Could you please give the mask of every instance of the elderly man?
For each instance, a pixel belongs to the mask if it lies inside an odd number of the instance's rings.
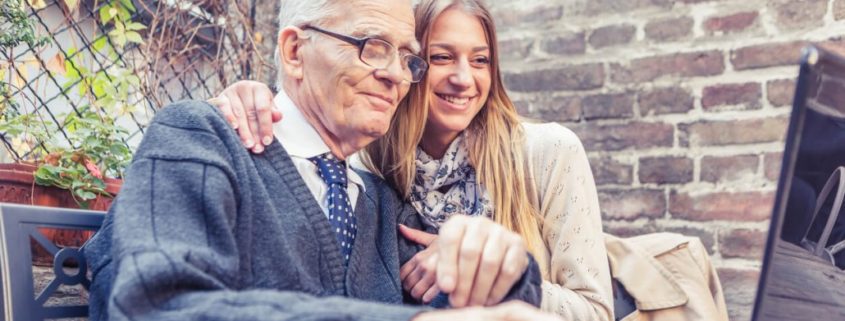
[[[381,179],[352,171],[342,160],[385,133],[399,100],[408,92],[409,83],[419,81],[426,70],[425,62],[413,54],[418,50],[409,0],[333,0],[282,1],[277,53],[282,91],[274,101],[285,109],[286,123],[262,155],[251,155],[241,144],[239,138],[215,108],[199,102],[184,102],[162,109],[151,124],[127,173],[125,184],[102,228],[86,249],[94,280],[91,286],[91,320],[381,320],[536,320],[550,317],[523,303],[508,303],[492,308],[477,307],[435,311],[422,307],[404,305],[398,267],[421,249],[397,237],[397,224],[420,227],[418,216]],[[502,273],[496,278],[460,279],[458,270],[479,269],[487,251],[525,251],[519,237],[486,219],[459,219],[447,223],[454,236],[442,237],[429,248],[439,260],[437,281],[444,293],[456,289],[481,289],[492,302],[515,299],[538,305],[540,274],[529,254],[510,262],[484,260],[483,265],[517,273]],[[484,240],[462,238],[467,229],[492,235]]]

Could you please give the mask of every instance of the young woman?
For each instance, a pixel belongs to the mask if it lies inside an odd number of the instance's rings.
[[[595,185],[583,146],[572,131],[553,123],[540,124],[521,122],[504,88],[498,62],[499,56],[494,23],[488,10],[479,0],[423,0],[416,8],[416,35],[422,44],[422,57],[427,57],[430,66],[425,80],[412,86],[411,91],[398,108],[387,134],[367,147],[361,158],[369,170],[381,175],[416,208],[430,226],[437,227],[452,215],[483,215],[519,234],[541,267],[544,276],[542,308],[569,320],[613,320],[613,305],[610,276]],[[280,115],[270,113],[266,107],[272,105],[269,100],[254,97],[272,97],[267,86],[252,82],[241,82],[225,90],[216,103],[238,128],[247,146],[260,153],[263,144],[272,141],[271,119],[278,120]],[[413,296],[426,302],[432,300],[438,292],[430,265],[423,252],[402,267],[403,285]],[[408,237],[427,244],[427,235],[404,227],[401,231]],[[472,298],[461,298],[459,303],[484,305],[490,302],[466,302]]]

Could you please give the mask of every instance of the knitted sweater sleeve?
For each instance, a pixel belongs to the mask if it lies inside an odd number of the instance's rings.
[[[127,173],[122,191],[111,208],[112,248],[114,275],[107,301],[108,320],[354,320],[409,320],[421,309],[363,301],[338,296],[320,297],[293,290],[285,291],[270,289],[238,289],[238,280],[246,276],[239,272],[254,253],[244,253],[236,243],[233,231],[247,229],[250,223],[238,221],[239,200],[231,169],[217,163],[225,157],[157,157],[150,150],[176,150],[183,154],[190,154],[189,149],[213,143],[216,138],[206,133],[154,123],[149,129],[134,161]]]
[[[526,136],[528,149],[529,169],[534,182],[536,204],[542,218],[542,237],[548,247],[547,274],[543,282],[543,310],[553,312],[567,320],[594,320],[613,321],[612,294],[608,261],[603,239],[601,218],[595,184],[585,151],[578,137],[570,130],[557,124],[526,124]]]

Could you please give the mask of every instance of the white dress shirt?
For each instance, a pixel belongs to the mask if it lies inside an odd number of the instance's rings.
[[[293,163],[309,189],[320,205],[324,213],[328,216],[328,202],[327,198],[328,186],[319,175],[317,166],[308,159],[315,156],[330,153],[330,150],[314,128],[304,117],[302,113],[294,104],[284,91],[280,91],[274,99],[275,104],[283,114],[283,119],[274,125],[273,130],[275,135],[292,159]],[[348,158],[346,163],[347,173],[347,193],[353,209],[355,209],[359,193],[365,190],[363,182],[359,175],[350,168]]]

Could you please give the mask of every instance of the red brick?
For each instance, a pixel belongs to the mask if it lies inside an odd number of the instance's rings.
[[[685,183],[693,181],[694,162],[691,158],[670,156],[662,157],[646,157],[640,159],[639,164],[638,176],[641,183],[649,183],[668,184]]]
[[[694,194],[672,191],[669,198],[669,210],[673,218],[697,221],[725,220],[732,221],[762,221],[770,219],[774,196],[774,192],[715,192],[702,194],[698,193]]]
[[[628,185],[632,183],[632,175],[633,167],[632,165],[623,163],[609,157],[594,157],[589,159],[590,164],[595,178],[595,183],[598,185],[613,184],[623,184]]]
[[[600,151],[610,151],[634,148],[638,149],[654,147],[668,147],[672,146],[674,137],[674,129],[671,124],[659,123],[633,122],[629,122],[624,124],[603,124],[599,125],[594,123],[579,124],[571,127],[578,135],[581,139],[587,150]]]
[[[599,191],[599,201],[603,219],[614,219],[633,220],[639,218],[658,218],[664,216],[666,209],[666,202],[663,190],[655,189],[604,189]]]
[[[594,30],[590,35],[588,41],[593,48],[601,48],[625,44],[630,43],[633,39],[636,33],[636,28],[634,25],[626,24],[614,25],[601,27]]]
[[[705,120],[687,124],[679,124],[680,140],[681,146],[706,146],[740,144],[747,144],[782,141],[785,136],[788,120],[785,116],[768,118],[721,121],[715,121]]]
[[[718,106],[731,105],[740,105],[741,109],[759,109],[761,106],[760,101],[762,94],[762,90],[759,83],[745,83],[741,84],[727,84],[705,87],[703,90],[701,103],[704,110],[708,111],[719,110]]]
[[[575,15],[588,16],[593,17],[593,16],[609,14],[627,14],[634,10],[650,8],[655,8],[670,9],[673,5],[675,0],[627,0],[623,1],[617,0],[592,0],[590,1],[571,1],[567,7],[567,16]]]
[[[553,68],[548,68],[518,73],[513,73],[505,74],[505,83],[510,90],[524,92],[547,91],[572,90],[585,90],[601,88],[603,86],[605,76],[603,64],[596,63],[594,64],[576,65]]]
[[[635,83],[651,81],[664,76],[691,77],[712,76],[721,74],[725,69],[722,52],[718,51],[702,51],[704,52],[681,53],[667,55],[642,58],[631,61],[629,66],[623,66],[619,64],[612,64],[612,72],[611,77],[614,82],[623,83]]]
[[[754,305],[758,285],[759,271],[755,269],[746,269],[718,268],[717,270],[724,293],[729,316],[729,320],[750,320],[752,309]]]
[[[709,254],[715,254],[715,240],[716,238],[713,232],[698,228],[686,226],[687,227],[668,227],[662,230],[666,232],[676,233],[691,237],[696,237],[700,240],[702,244]]]
[[[646,37],[649,39],[660,41],[672,41],[686,38],[692,34],[692,27],[694,22],[691,17],[682,17],[674,18],[674,17],[649,22],[644,28]]]
[[[724,231],[719,235],[720,252],[724,258],[745,258],[758,260],[762,259],[768,233],[764,231],[748,229],[732,229],[734,230]]]
[[[755,11],[748,12],[742,12],[729,15],[708,18],[704,23],[704,29],[711,34],[716,33],[732,33],[742,31],[753,25],[757,19],[759,14]]]
[[[764,154],[763,167],[764,165],[764,174],[767,179],[773,181],[777,181],[780,176],[783,154],[784,153],[778,152],[776,153],[768,153]]]
[[[803,41],[797,41],[795,42],[766,44],[750,46],[737,49],[732,51],[730,60],[736,70],[741,70],[762,68],[787,65],[796,65],[799,61],[802,49],[807,43]]]
[[[824,25],[823,18],[827,11],[828,0],[805,0],[801,1],[789,0],[768,0],[769,6],[774,11],[776,26],[782,31],[800,29],[805,29]]]
[[[612,220],[607,218],[603,218],[604,228],[604,232],[615,236],[624,238],[662,231],[653,220],[646,221],[645,223],[636,222],[622,225],[618,224],[606,224],[607,222],[611,222]],[[616,222],[621,222],[617,220]]]
[[[586,47],[585,37],[584,32],[580,33],[564,35],[560,35],[545,39],[540,42],[540,48],[544,51],[548,53],[560,55],[576,55],[585,53]]]
[[[835,20],[840,20],[845,19],[845,0],[835,0],[834,4],[833,5],[833,12]]]
[[[554,97],[546,95],[542,95],[526,100],[520,100],[514,102],[520,115],[531,118],[540,119],[544,121],[564,122],[577,121],[581,118],[582,101],[580,97],[576,96]]]
[[[792,79],[782,79],[780,80],[774,80],[767,82],[766,87],[768,101],[773,106],[790,106],[793,100],[795,89],[795,81]]]
[[[533,40],[528,38],[520,38],[516,39],[500,40],[499,43],[499,52],[503,60],[516,60],[525,58],[529,55]]]
[[[688,91],[679,87],[669,87],[667,88],[658,88],[640,94],[638,101],[640,112],[643,116],[673,113],[685,113],[693,108],[694,100],[692,94]]]
[[[633,94],[629,93],[619,93],[615,94],[604,94],[589,96],[583,98],[583,106],[582,111],[584,119],[588,120],[595,119],[620,118],[629,118],[633,116]]]
[[[510,6],[498,8],[493,8],[492,13],[497,25],[497,29],[506,29],[514,26],[528,24],[535,24],[560,20],[563,14],[563,7],[558,5],[554,6],[545,5],[536,7],[516,6]]]
[[[601,221],[604,223],[604,232],[619,237],[629,237],[651,233],[660,232],[661,230],[654,220],[648,220],[644,222],[640,221],[635,222],[607,219],[609,218],[605,218]],[[613,222],[615,224],[606,224],[609,222]]]
[[[738,156],[726,156],[722,157],[710,156],[704,156],[701,161],[701,170],[700,175],[702,181],[711,182],[716,182],[737,181],[756,175],[759,159],[758,155],[740,155]]]

